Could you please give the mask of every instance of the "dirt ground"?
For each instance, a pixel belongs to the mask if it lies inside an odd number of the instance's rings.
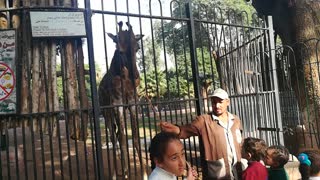
[[[97,173],[95,162],[95,151],[93,151],[92,141],[90,136],[86,142],[70,140],[66,138],[64,123],[60,123],[61,138],[55,137],[51,138],[47,135],[40,136],[40,133],[31,134],[29,128],[25,128],[25,133],[21,128],[9,129],[8,133],[6,137],[9,143],[7,144],[6,148],[2,148],[0,152],[1,159],[0,164],[0,179],[31,179],[50,179],[97,179],[95,176]],[[105,144],[102,149],[103,163],[104,168],[103,171],[105,179],[123,179],[120,158],[114,155],[111,150],[108,154],[107,146]],[[130,148],[130,172],[129,179],[147,179],[147,174],[150,174],[150,169],[146,162],[146,156],[145,151],[142,151],[144,172],[142,172],[137,156],[134,158],[132,150]],[[300,179],[300,174],[298,170],[299,163],[296,158],[290,160],[286,167],[290,180],[295,180]],[[0,145],[2,145],[1,140]],[[117,169],[117,174],[115,171]]]
[[[86,142],[70,140],[66,138],[65,133],[64,123],[60,123],[61,138],[55,137],[51,138],[47,135],[39,136],[41,135],[35,133],[32,135],[29,128],[25,128],[24,134],[22,128],[10,129],[7,136],[9,144],[0,151],[1,158],[0,167],[1,179],[67,179],[96,179],[95,175],[97,170],[94,159],[95,155],[95,151],[93,151],[92,141],[89,137]],[[123,179],[121,168],[122,170],[120,159],[117,155],[115,159],[111,149],[108,156],[107,146],[103,146],[103,152],[102,150],[104,168],[103,172],[106,179]],[[137,156],[134,160],[132,150],[130,151],[130,179],[146,179],[146,174],[149,174],[150,170],[148,168],[146,173],[141,173],[141,168]],[[143,159],[144,169],[146,169],[146,160],[144,156]],[[115,174],[115,165],[119,172]]]

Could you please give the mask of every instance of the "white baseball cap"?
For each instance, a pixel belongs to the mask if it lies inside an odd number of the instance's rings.
[[[208,96],[209,98],[213,97],[217,97],[224,100],[225,99],[229,99],[229,97],[228,93],[224,90],[220,88],[217,89],[216,88],[212,94]]]

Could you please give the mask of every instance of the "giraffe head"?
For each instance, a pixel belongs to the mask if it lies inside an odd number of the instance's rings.
[[[121,52],[119,53],[125,55],[120,58],[120,56],[116,57],[114,56],[112,62],[116,63],[114,62],[121,60],[123,61],[126,67],[121,69],[123,74],[127,73],[127,78],[128,76],[137,88],[138,85],[140,83],[135,81],[139,81],[140,76],[137,68],[136,61],[136,53],[139,49],[140,47],[138,42],[142,39],[143,35],[134,35],[132,28],[132,27],[127,21],[126,25],[128,26],[128,30],[123,30],[123,24],[121,21],[117,24],[119,25],[119,31],[117,35],[114,35],[108,32],[108,36],[116,43],[116,51]],[[124,71],[122,70],[127,70],[128,72]]]
[[[140,48],[138,41],[142,39],[143,35],[134,35],[132,28],[132,27],[127,21],[126,24],[128,26],[128,30],[123,30],[123,22],[121,21],[118,23],[119,27],[119,31],[117,35],[113,35],[112,33],[108,33],[108,35],[116,44],[116,48],[121,52],[125,53],[129,51],[130,50],[133,52],[137,52]]]

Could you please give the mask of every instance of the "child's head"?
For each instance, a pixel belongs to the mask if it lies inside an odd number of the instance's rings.
[[[156,165],[157,166],[177,176],[182,176],[186,165],[184,148],[177,135],[170,133],[162,132],[158,134],[152,139],[151,144],[149,150],[151,162],[151,168],[154,169]]]
[[[300,163],[299,170],[301,174],[302,180],[306,180],[309,179],[310,176],[320,176],[320,151],[315,149],[313,150],[307,150],[299,154],[298,158]]]
[[[249,137],[245,139],[244,140],[242,147],[242,156],[249,161],[257,161],[264,160],[266,149],[266,144],[264,140],[256,138]]]
[[[280,168],[284,167],[284,165],[288,162],[289,158],[289,153],[288,149],[281,145],[276,145],[268,147],[266,153],[266,157],[265,161],[266,165],[268,165],[272,168]]]

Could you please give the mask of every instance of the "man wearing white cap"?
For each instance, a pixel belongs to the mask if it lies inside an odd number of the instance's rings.
[[[240,179],[242,170],[241,167],[241,144],[242,140],[241,133],[242,128],[240,120],[237,116],[232,114],[227,111],[230,102],[228,94],[224,89],[218,88],[209,97],[211,100],[213,113],[211,113],[198,116],[193,120],[191,124],[177,126],[167,122],[161,122],[160,124],[162,131],[176,133],[182,140],[191,136],[201,136],[203,143],[206,163],[206,167],[202,167],[204,171],[204,179]]]

